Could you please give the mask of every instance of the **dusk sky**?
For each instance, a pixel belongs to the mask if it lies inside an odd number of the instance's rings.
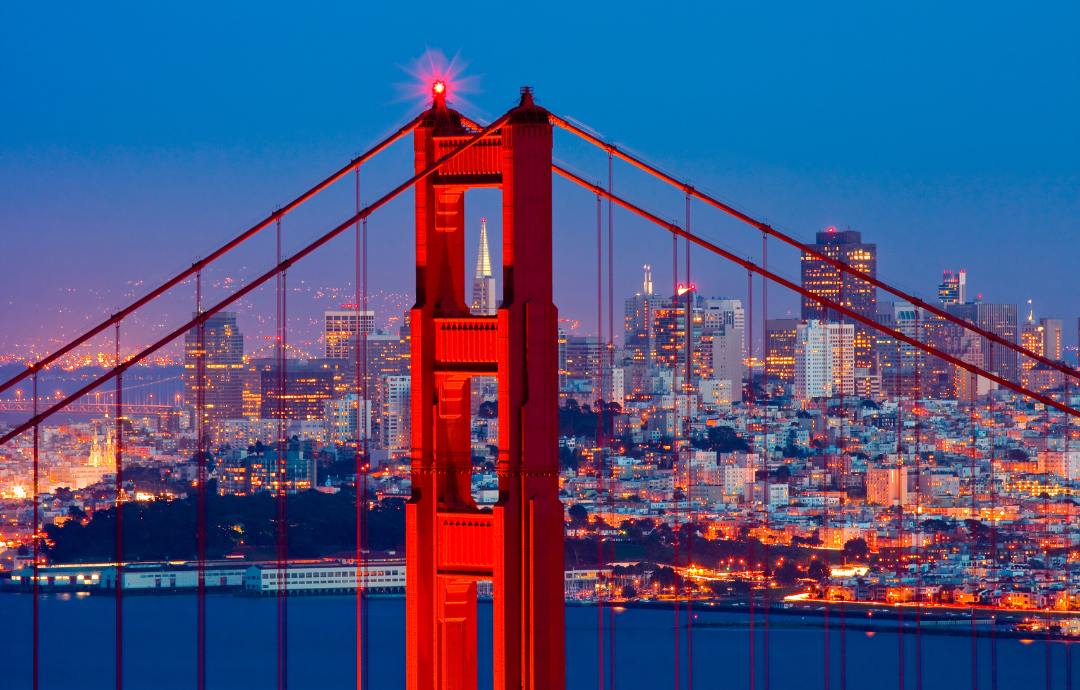
[[[1065,344],[1075,345],[1080,289],[1075,273],[1080,247],[1080,52],[1076,39],[1080,8],[1075,2],[1025,6],[1012,3],[689,4],[623,3],[612,9],[580,3],[479,5],[350,3],[308,5],[188,3],[168,9],[150,4],[8,4],[2,21],[0,112],[0,356],[29,356],[65,341],[283,205],[419,112],[427,104],[407,93],[426,54],[456,57],[474,90],[449,94],[452,104],[475,118],[493,119],[513,105],[522,84],[534,87],[540,105],[584,123],[695,184],[807,241],[829,226],[856,229],[878,246],[879,277],[932,299],[943,270],[967,270],[969,294],[1021,306],[1021,313],[1065,319]],[[555,180],[556,304],[576,334],[596,333],[595,196]],[[319,354],[315,327],[323,310],[353,300],[353,235],[347,233],[288,273],[292,340]],[[414,282],[412,193],[407,193],[370,218],[370,286],[383,322],[407,308]],[[616,210],[616,333],[621,337],[622,300],[640,290],[643,264],[652,263],[658,288],[671,285],[671,235]],[[350,176],[283,222],[285,253],[293,252],[354,212],[354,181]],[[208,303],[272,265],[274,256],[272,227],[205,275]],[[684,222],[682,194],[617,161],[615,190],[668,218]],[[125,327],[125,352],[189,318],[195,302],[191,283]],[[761,234],[695,202],[690,228],[743,255],[760,257]],[[704,294],[746,298],[746,273],[717,257],[693,251],[692,279]],[[370,202],[412,174],[408,139],[361,170],[362,201]],[[500,223],[498,193],[487,189],[468,196],[468,272],[472,272],[480,218],[485,217],[497,251]],[[240,326],[254,352],[273,330],[273,293],[268,289],[242,305]],[[559,130],[554,156],[595,179],[606,179],[606,156]],[[798,282],[798,254],[771,243],[769,265]],[[775,286],[769,290],[769,317],[799,314],[796,297]],[[755,281],[755,321],[760,325],[760,281]]]

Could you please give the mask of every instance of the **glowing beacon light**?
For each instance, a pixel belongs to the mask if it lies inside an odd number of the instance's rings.
[[[444,82],[440,80],[436,80],[433,84],[432,90],[435,96],[439,96],[444,95],[446,90],[446,86]]]
[[[829,227],[828,230],[829,233],[831,233],[835,232],[835,228],[833,227]]]

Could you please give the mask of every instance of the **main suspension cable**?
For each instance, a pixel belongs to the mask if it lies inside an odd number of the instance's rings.
[[[296,208],[354,169],[358,167],[416,128],[425,116],[421,114],[386,138],[310,189],[252,227],[209,254],[133,303],[113,314],[107,319],[13,377],[0,384],[1,393],[33,373],[41,370],[100,333],[193,275]]]

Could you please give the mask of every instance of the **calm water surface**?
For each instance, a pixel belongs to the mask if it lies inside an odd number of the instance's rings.
[[[41,601],[41,689],[99,690],[114,687],[114,599],[103,597],[46,594]],[[193,689],[195,661],[195,598],[191,596],[125,598],[125,689]],[[229,690],[276,688],[276,600],[208,596],[208,687]],[[346,596],[289,599],[289,687],[296,689],[355,688],[355,599]],[[674,689],[674,615],[671,611],[631,609],[616,613],[616,690]],[[846,636],[846,670],[842,686],[839,631],[830,635],[830,690],[861,689],[899,690],[899,636],[892,633],[849,632]],[[749,690],[750,636],[747,629],[697,627],[693,634],[694,690]],[[825,636],[822,630],[772,629],[770,636],[769,688],[825,689]],[[0,690],[31,688],[31,599],[28,595],[0,594]],[[404,600],[371,601],[371,679],[373,688],[404,688]],[[973,687],[971,637],[922,636],[922,690],[965,690]],[[567,610],[567,688],[598,688],[597,609],[570,606]],[[1046,688],[1046,644],[1041,641],[998,640],[997,690]],[[491,688],[491,605],[480,604],[480,688]],[[1051,688],[1066,690],[1067,644],[1051,643]],[[905,690],[918,688],[915,636],[905,635]],[[978,650],[978,687],[991,690],[990,640],[981,639]],[[764,689],[763,641],[759,633],[755,647],[757,690]],[[742,621],[737,614],[698,612],[697,623]],[[679,646],[684,659],[691,644],[684,633]],[[784,616],[772,620],[794,622],[800,618]],[[684,670],[679,688],[689,688]],[[1080,667],[1073,674],[1080,682]]]

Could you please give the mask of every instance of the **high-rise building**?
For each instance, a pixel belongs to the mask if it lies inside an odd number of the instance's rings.
[[[362,440],[371,436],[371,411],[369,401],[358,400],[358,396],[353,393],[339,400],[330,400],[325,402],[325,420],[330,442],[339,444],[351,441]]]
[[[324,357],[330,359],[346,359],[350,357],[350,341],[359,333],[374,333],[374,311],[367,311],[345,310],[355,305],[343,304],[341,311],[324,311]]]
[[[852,311],[872,320],[876,317],[876,287],[847,273],[841,274],[840,270],[820,259],[804,252],[801,264],[802,287],[815,294],[834,302],[841,303]],[[876,244],[863,244],[861,238],[861,233],[856,231],[837,231],[832,227],[825,232],[817,232],[817,243],[811,246],[817,252],[876,278]],[[855,338],[854,347],[856,366],[867,369],[873,365],[872,328],[860,323],[854,325]],[[804,321],[812,319],[833,322],[843,322],[845,318],[833,310],[827,309],[808,297],[803,296],[801,317]]]
[[[1063,355],[1062,338],[1063,323],[1062,319],[1052,318],[1040,318],[1040,325],[1043,329],[1043,356],[1055,361],[1060,361]]]
[[[945,304],[946,311],[983,330],[988,331],[1009,342],[1016,343],[1018,338],[1017,304],[985,304],[981,302],[960,304]],[[1017,352],[1002,345],[995,345],[991,348],[989,340],[983,338],[980,348],[985,358],[987,369],[1011,381],[1020,381]]]
[[[782,380],[791,382],[794,378],[794,364],[796,333],[799,323],[798,319],[771,319],[766,322],[766,367],[768,378],[773,381]]]
[[[936,358],[927,356],[921,349],[880,332],[875,335],[875,358],[878,372],[881,377],[882,392],[885,396],[915,399],[927,397],[944,386],[952,391],[951,370],[946,370],[944,383],[939,382],[930,365]],[[885,305],[881,305],[880,322],[908,337],[923,343],[934,344],[932,334],[936,332],[937,322],[924,311],[907,302],[895,302],[888,305],[887,314]],[[954,355],[956,351],[954,344],[945,350]]]
[[[1020,346],[1038,356],[1045,356],[1045,345],[1044,326],[1036,325],[1030,317],[1020,327]],[[1020,356],[1019,360],[1021,385],[1030,388],[1031,380],[1030,373],[1037,363],[1035,359],[1025,356]]]
[[[644,271],[643,292],[625,300],[624,315],[625,327],[624,338],[625,348],[636,362],[640,362],[648,366],[652,365],[650,358],[653,350],[654,312],[663,301],[662,295],[654,294],[650,266],[646,265]]]
[[[564,330],[560,328],[558,331],[558,347],[559,369],[559,390],[564,392],[567,388],[567,380],[568,376],[567,365],[567,336]]]
[[[566,375],[568,379],[589,380],[593,381],[595,386],[599,384],[599,374],[602,364],[601,360],[602,346],[597,337],[593,336],[567,336],[565,349],[566,355]]]
[[[351,383],[348,374],[355,369],[343,364],[338,367],[322,366],[320,362],[327,362],[336,360],[313,360],[305,363],[295,359],[285,361],[284,391],[282,393],[278,359],[262,359],[251,362],[260,373],[261,381],[260,419],[316,420],[324,418],[326,402],[340,398],[340,391]]]
[[[211,424],[227,419],[237,419],[243,417],[243,361],[244,347],[243,334],[238,330],[235,312],[220,312],[207,318],[203,326],[203,342],[205,349],[200,348],[198,327],[191,329],[185,336],[184,378],[186,402],[191,405],[197,404],[201,384],[198,374],[198,359],[203,358],[205,384],[202,399],[205,422]]]
[[[854,394],[854,377],[855,371],[853,350],[854,328],[853,324],[824,323],[813,319],[804,324],[799,324],[796,328],[794,362],[794,398],[801,399]]]
[[[486,219],[482,219],[481,224],[480,242],[477,261],[476,274],[473,280],[471,312],[475,315],[495,316],[497,312],[495,277],[493,277],[486,230]]]
[[[939,287],[938,292],[940,301],[945,304],[962,304],[966,303],[966,271],[955,272],[949,271],[943,271],[943,280]]]
[[[383,387],[384,391],[384,431],[382,435],[383,447],[390,451],[391,456],[397,458],[406,456],[411,448],[410,422],[411,416],[411,376],[387,376]]]
[[[742,383],[745,375],[744,340],[742,329],[731,325],[722,327],[711,336],[712,370],[712,379],[730,381],[730,402],[735,403],[742,401]]]

